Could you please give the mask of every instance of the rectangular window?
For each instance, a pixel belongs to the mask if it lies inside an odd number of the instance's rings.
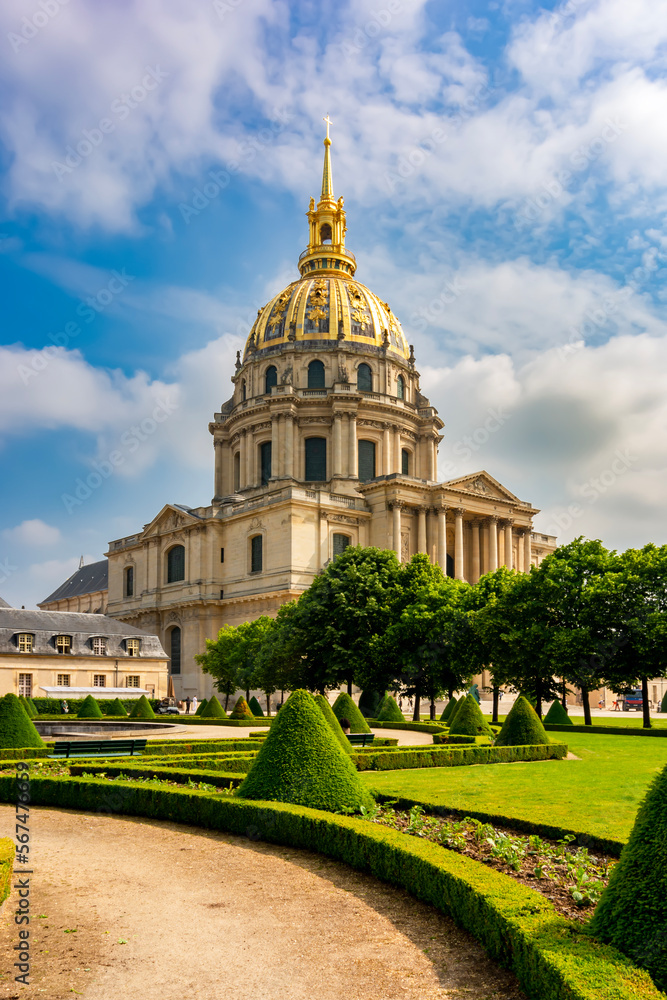
[[[58,635],[55,640],[56,650],[58,654],[69,654],[71,651],[71,637],[67,635]]]
[[[181,672],[181,655],[182,635],[180,627],[176,626],[171,630],[169,639],[170,653],[170,671],[172,675],[179,675]]]
[[[19,673],[19,696],[28,697],[32,697],[32,674],[28,673]]]
[[[333,536],[333,558],[341,554],[350,543],[350,537],[344,534],[334,533]]]
[[[261,484],[263,486],[267,485],[272,476],[272,444],[270,441],[261,444],[260,449]]]
[[[27,653],[33,653],[33,646],[34,636],[29,633],[22,633],[18,635],[18,648],[20,652]]]
[[[59,686],[70,687],[70,674],[57,674],[57,685]]]
[[[309,482],[326,481],[326,438],[308,438],[305,442],[305,480]]]
[[[375,456],[376,448],[374,442],[366,440],[358,440],[358,477],[361,482],[366,482],[375,478]]]
[[[409,453],[407,449],[402,449],[401,456],[402,474],[406,476],[409,475]]]
[[[131,566],[126,568],[125,573],[125,597],[132,597],[134,593],[134,568]]]
[[[263,538],[260,534],[251,538],[251,572],[261,572],[263,567]]]
[[[126,687],[130,687],[139,688],[140,686],[140,679],[139,675],[128,675],[126,679]]]
[[[94,674],[93,677],[93,687],[106,687],[106,675]]]
[[[225,552],[224,547],[220,549],[220,562],[223,563],[224,563],[224,554]]]
[[[140,640],[136,639],[126,639],[126,649],[128,656],[138,656],[140,649]]]
[[[106,652],[107,642],[106,638],[98,637],[94,637],[92,640],[92,649],[94,654],[99,655],[104,655]]]

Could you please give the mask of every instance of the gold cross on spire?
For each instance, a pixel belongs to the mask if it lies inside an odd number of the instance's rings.
[[[322,119],[325,121],[326,125],[326,138],[329,139],[329,128],[331,124],[333,124],[328,115]]]

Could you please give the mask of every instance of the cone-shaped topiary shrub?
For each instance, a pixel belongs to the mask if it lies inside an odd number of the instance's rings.
[[[259,702],[255,696],[252,696],[248,704],[248,705],[254,717],[264,717],[264,713]]]
[[[204,698],[198,705],[195,714],[197,716],[201,716],[208,703],[208,699]]]
[[[451,727],[458,711],[464,703],[466,696],[462,695],[459,699],[455,701],[449,716],[447,720],[447,724]]]
[[[449,729],[450,736],[487,736],[492,738],[494,734],[484,717],[478,704],[473,695],[467,695],[462,704],[458,709],[454,720]]]
[[[151,720],[156,718],[155,714],[152,709],[148,700],[145,695],[142,695],[135,704],[134,704],[130,713],[130,719]]]
[[[97,702],[92,695],[88,695],[84,700],[77,714],[77,718],[89,718],[100,719],[104,716]]]
[[[564,725],[573,725],[568,713],[559,700],[555,700],[551,705],[544,719],[545,723]]]
[[[215,695],[212,695],[211,699],[208,700],[200,716],[202,718],[227,718],[227,715],[219,701]]]
[[[318,694],[313,698],[321,710],[335,737],[346,753],[351,754],[353,751],[352,745],[343,731],[337,718],[334,714],[328,700],[325,696]]]
[[[359,698],[358,709],[365,718],[379,718],[378,714],[384,701],[385,696],[384,692],[378,692],[368,689],[362,691]]]
[[[107,715],[113,716],[126,717],[128,713],[119,698],[116,698],[110,702],[107,709]]]
[[[346,718],[350,724],[350,733],[370,733],[370,729],[365,719],[349,694],[342,692],[338,696],[332,708],[333,712],[337,719]]]
[[[39,714],[39,712],[32,698],[28,698],[27,700],[32,710],[32,718],[36,718]]]
[[[231,719],[247,719],[251,720],[254,718],[253,714],[248,705],[248,704],[242,695],[237,701],[230,716]]]
[[[19,696],[19,700],[21,704],[29,719],[34,718],[34,714],[29,702],[25,696]]]
[[[612,944],[649,972],[658,988],[667,992],[667,894],[665,882],[667,867],[667,767],[653,781],[638,811],[634,826],[627,843],[622,850],[619,861],[612,870],[608,885],[604,890],[589,926],[593,935],[604,942]]]
[[[280,710],[248,774],[237,792],[240,798],[285,802],[328,811],[357,810],[361,806],[370,806],[373,802],[348,755],[343,752],[313,697],[306,690],[295,690]]]
[[[499,746],[515,746],[547,744],[551,742],[535,710],[525,697],[519,695],[509,713],[494,743]]]
[[[452,697],[448,702],[440,717],[439,721],[443,722],[447,722],[458,703],[456,698]]]
[[[40,736],[16,694],[10,693],[0,699],[0,748],[44,748],[46,745]]]
[[[660,711],[662,713],[667,713],[667,692],[666,692],[662,700]]]
[[[405,718],[393,696],[387,695],[383,702],[377,717],[378,721],[389,722],[405,722]]]

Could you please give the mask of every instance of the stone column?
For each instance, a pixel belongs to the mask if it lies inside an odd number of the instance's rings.
[[[288,478],[294,478],[294,422],[292,413],[289,413],[285,415],[285,460],[284,475]]]
[[[455,512],[455,578],[458,580],[464,580],[464,562],[463,539],[463,516],[465,512],[463,508],[457,508]]]
[[[434,442],[430,437],[425,439],[424,444],[424,451],[426,458],[425,478],[430,481],[434,481],[436,477],[434,471]]]
[[[319,540],[320,544],[320,568],[322,568],[328,560],[329,556],[328,549],[328,522],[326,512],[320,510],[320,519],[319,523],[320,527],[320,536]]]
[[[383,474],[387,475],[391,474],[391,452],[390,429],[390,424],[384,422],[383,427]]]
[[[481,575],[480,546],[480,525],[481,523],[479,519],[474,519],[472,523],[472,584],[477,583]]]
[[[418,519],[418,530],[417,551],[421,553],[426,553],[426,507],[420,507],[417,509]]]
[[[401,433],[399,429],[395,427],[394,436],[394,443],[393,466],[391,470],[392,473],[401,473]]]
[[[249,486],[254,486],[256,482],[254,472],[254,453],[255,449],[254,440],[254,433],[252,429],[248,429],[246,433],[246,484]]]
[[[400,563],[401,555],[401,504],[398,502],[393,502],[390,506],[392,510],[393,519],[392,528],[392,546]]]
[[[215,468],[214,485],[214,495],[219,498],[224,495],[224,481],[223,466],[225,454],[224,453],[224,442],[219,439],[214,439]],[[231,487],[227,492],[232,493]]]
[[[524,533],[524,572],[529,572],[532,564],[532,534],[531,529],[529,526]]]
[[[513,544],[512,529],[513,521],[509,519],[505,522],[504,539],[504,563],[509,569],[513,569]]]
[[[436,508],[430,507],[427,510],[426,534],[427,538],[427,552],[430,561],[434,566],[437,562],[437,533]]]
[[[489,572],[495,571],[498,567],[498,518],[492,515],[489,519]]]
[[[342,474],[342,412],[334,412],[333,437],[333,477],[340,477]]]
[[[356,414],[350,412],[349,416],[348,439],[348,476],[351,478],[358,478],[358,468],[357,435]]]
[[[447,529],[446,516],[446,507],[442,506],[437,508],[438,530],[437,553],[437,561],[441,568],[444,575],[447,576],[446,541],[446,533]]]
[[[239,487],[242,488],[248,485],[246,481],[247,476],[246,453],[246,430],[242,429],[240,432],[239,445]]]
[[[271,441],[272,445],[271,454],[271,479],[276,479],[279,475],[280,460],[279,458],[280,436],[279,432],[278,415],[274,410],[271,419]]]

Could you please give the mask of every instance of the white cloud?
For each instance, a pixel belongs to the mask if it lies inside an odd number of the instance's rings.
[[[6,540],[22,545],[38,547],[53,545],[59,542],[62,536],[60,530],[56,527],[49,525],[40,519],[29,519],[12,528],[3,530],[2,535]]]

